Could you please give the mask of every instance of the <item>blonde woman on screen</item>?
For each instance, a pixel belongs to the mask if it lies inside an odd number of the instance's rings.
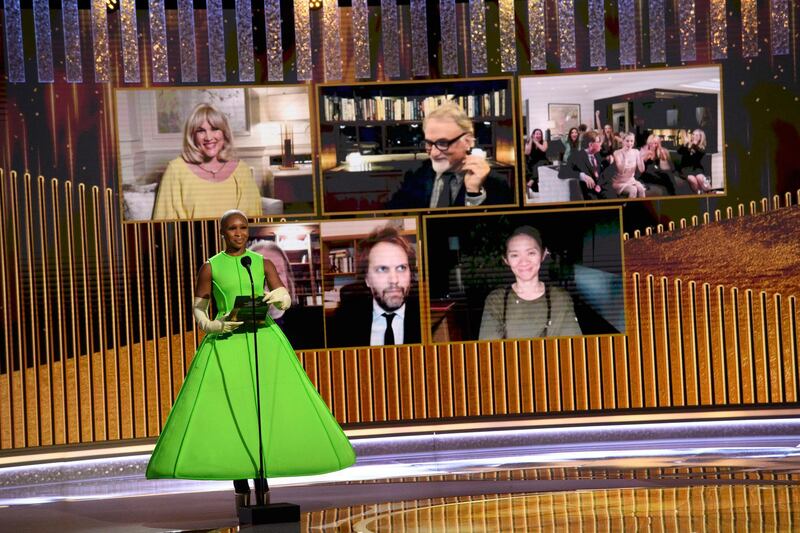
[[[219,218],[227,209],[239,209],[255,217],[262,214],[261,195],[248,167],[234,156],[231,130],[225,115],[208,104],[200,104],[193,109],[184,126],[183,135],[183,149],[180,157],[170,161],[160,183],[152,217],[157,220]]]
[[[284,286],[288,290],[292,304],[298,304],[296,293],[294,275],[292,271],[290,260],[281,247],[273,241],[259,239],[250,244],[249,249],[259,254],[273,263],[278,274],[279,278]],[[269,312],[270,316],[276,320],[282,317],[285,311],[274,306],[271,306]]]
[[[486,298],[479,333],[480,340],[488,340],[514,338],[533,338],[581,335],[581,330],[577,321],[571,296],[563,288],[548,285],[541,280],[539,275],[542,264],[549,253],[544,247],[539,230],[530,226],[522,226],[515,229],[507,239],[503,261],[511,269],[516,281],[511,285],[493,290]]]
[[[273,264],[280,280],[289,293],[292,308],[282,309],[272,305],[269,310],[269,315],[281,329],[296,350],[318,349],[325,346],[322,308],[307,304],[302,294],[303,290],[302,285],[298,285],[298,281],[303,282],[302,278],[296,281],[290,260],[285,251],[274,241],[262,239],[255,239],[249,246],[250,250],[259,254]],[[308,297],[310,282],[307,278],[305,292]]]
[[[618,196],[631,198],[640,197],[645,197],[645,189],[642,183],[635,179],[636,170],[640,173],[644,171],[644,165],[640,151],[634,148],[635,136],[630,132],[623,135],[622,140],[622,148],[615,151],[613,155],[616,172],[612,180],[612,186],[614,191]]]
[[[696,129],[687,136],[686,142],[677,149],[678,153],[681,157],[679,167],[681,175],[688,181],[691,188],[694,192],[699,194],[709,191],[711,187],[710,180],[702,164],[706,151],[706,146],[707,142],[705,132],[701,129]]]

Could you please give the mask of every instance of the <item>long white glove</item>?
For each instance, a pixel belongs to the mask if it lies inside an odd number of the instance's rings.
[[[211,320],[208,315],[209,299],[195,297],[193,301],[193,313],[196,321],[201,330],[207,333],[228,333],[233,331],[243,324],[243,322],[231,321],[227,321],[224,316],[222,319]]]
[[[277,308],[284,311],[290,308],[291,304],[291,298],[288,291],[285,287],[279,287],[263,295],[263,301],[272,304]]]

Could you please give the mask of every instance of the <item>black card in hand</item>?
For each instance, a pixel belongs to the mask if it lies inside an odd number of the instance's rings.
[[[234,303],[234,307],[228,317],[227,321],[240,321],[246,324],[252,324],[254,316],[257,324],[263,324],[267,313],[269,309],[269,304],[263,301],[259,298],[255,298],[255,305],[253,305],[254,301],[251,297],[245,296],[237,296]]]

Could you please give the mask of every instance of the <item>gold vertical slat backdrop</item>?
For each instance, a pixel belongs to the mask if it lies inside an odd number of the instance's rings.
[[[121,224],[113,191],[0,171],[0,318],[5,326],[0,331],[0,450],[156,437],[179,390],[200,337],[187,309],[198,263],[218,250],[216,222]],[[795,404],[800,398],[800,371],[798,367],[798,305],[795,297],[631,273],[626,286],[626,336],[470,343],[444,345],[305,352],[298,355],[312,381],[341,424],[399,422],[452,418],[588,412],[620,413],[633,409]],[[726,209],[726,218],[792,205],[792,195]],[[677,228],[723,220],[721,211],[679,222]]]

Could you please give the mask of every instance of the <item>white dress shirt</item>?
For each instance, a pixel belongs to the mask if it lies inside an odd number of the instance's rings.
[[[384,337],[386,330],[386,319],[383,315],[389,312],[384,309],[373,299],[373,315],[370,339],[370,346],[380,346],[384,345]],[[394,335],[395,343],[398,345],[403,344],[405,302],[401,307],[393,311],[395,315],[391,324]]]

